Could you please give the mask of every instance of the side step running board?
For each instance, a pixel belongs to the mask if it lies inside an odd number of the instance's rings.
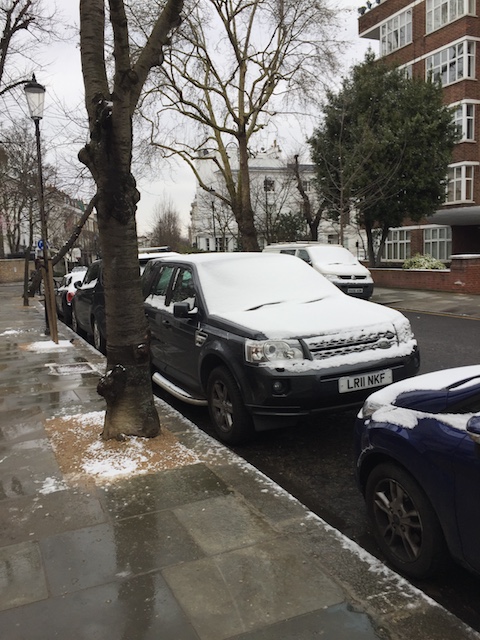
[[[188,404],[199,406],[207,406],[207,400],[205,399],[193,397],[193,396],[167,379],[158,372],[155,372],[152,377],[152,381],[160,387],[165,390],[176,398]]]

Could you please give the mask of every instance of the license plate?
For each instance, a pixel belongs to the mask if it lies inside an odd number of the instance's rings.
[[[346,393],[371,388],[379,387],[393,382],[392,370],[389,369],[370,373],[361,374],[354,376],[343,377],[339,379],[339,393]]]
[[[363,289],[361,288],[347,288],[347,293],[354,294],[359,294],[363,292]]]

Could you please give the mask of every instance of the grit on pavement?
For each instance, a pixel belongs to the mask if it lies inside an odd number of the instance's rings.
[[[104,400],[97,395],[96,385],[105,368],[105,358],[60,322],[58,346],[44,332],[44,311],[39,298],[31,299],[28,307],[22,306],[21,285],[3,284],[0,288],[0,639],[4,640],[194,640],[220,640],[231,638],[246,640],[372,640],[376,639],[455,640],[480,638],[474,631],[320,519],[263,474],[205,434],[162,401],[157,404],[166,444],[174,454],[164,462],[129,468],[115,476],[102,473],[78,461],[73,473],[55,443],[68,431],[71,456],[78,454],[85,417],[104,414]],[[92,449],[104,448],[99,429]],[[136,450],[133,441],[119,444],[130,451]],[[141,446],[154,448],[154,439]]]

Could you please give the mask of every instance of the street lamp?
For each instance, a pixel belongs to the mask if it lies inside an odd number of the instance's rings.
[[[43,257],[44,267],[45,307],[47,327],[46,328],[46,335],[50,334],[53,341],[58,344],[58,331],[54,295],[54,286],[52,265],[49,259],[47,229],[44,201],[44,193],[40,138],[40,130],[39,123],[43,116],[45,93],[45,87],[36,81],[35,75],[32,75],[32,80],[26,83],[24,88],[31,119],[33,120],[35,125],[38,171],[38,188],[40,212]]]

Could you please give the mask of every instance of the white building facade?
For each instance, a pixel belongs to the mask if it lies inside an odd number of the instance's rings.
[[[282,153],[275,142],[269,150],[262,150],[251,157],[249,163],[251,201],[255,216],[255,224],[259,244],[261,248],[273,242],[310,239],[310,233],[304,215],[304,202],[298,188],[293,166]],[[231,209],[219,196],[226,193],[223,177],[215,161],[214,152],[205,151],[197,166],[202,182],[209,187],[208,191],[198,185],[191,211],[191,239],[196,249],[204,251],[234,251],[239,249],[238,228]],[[366,235],[349,221],[343,221],[343,230],[340,229],[340,223],[329,219],[324,213],[318,229],[318,241],[325,243],[337,244],[343,235],[343,245],[359,258],[364,259],[366,255]],[[318,208],[318,199],[314,185],[315,169],[314,164],[300,164],[299,171],[303,187],[311,204],[313,216]],[[238,156],[235,149],[229,153],[235,179],[238,171]]]

